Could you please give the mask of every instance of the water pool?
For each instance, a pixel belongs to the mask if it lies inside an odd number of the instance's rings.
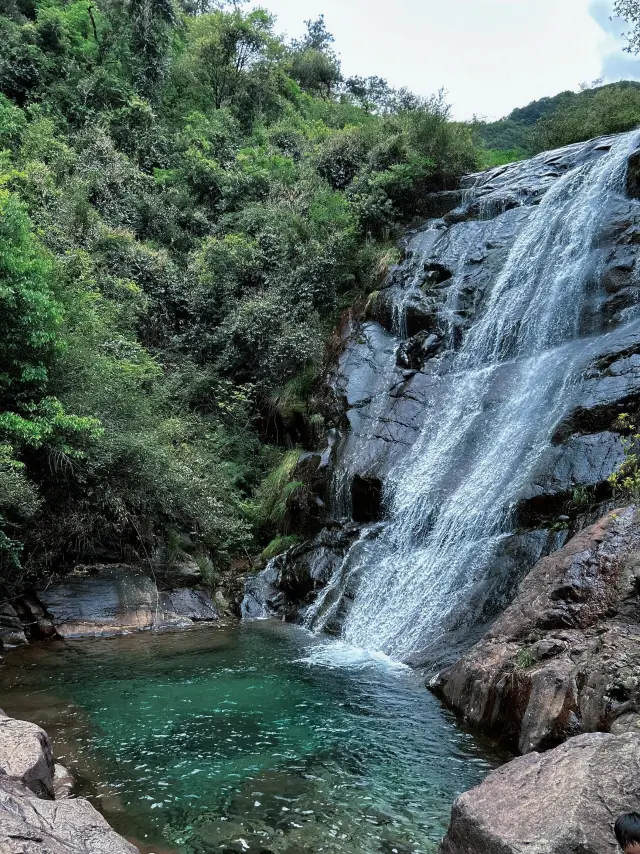
[[[454,796],[477,783],[504,758],[487,743],[458,728],[414,672],[350,648],[321,641],[298,628],[279,623],[258,623],[160,634],[139,634],[119,638],[38,644],[8,653],[0,670],[0,704],[8,714],[40,723],[54,739],[56,758],[79,776],[81,793],[91,798],[116,828],[150,854],[200,854],[254,852],[280,854],[355,854],[433,852],[445,830]]]

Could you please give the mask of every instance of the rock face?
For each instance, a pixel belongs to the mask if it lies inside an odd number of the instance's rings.
[[[311,602],[319,590],[327,584],[348,550],[361,534],[361,528],[356,523],[324,530],[314,539],[295,547],[271,560],[263,572],[248,579],[241,608],[242,616],[249,619],[263,619],[271,617],[295,619],[301,607]]]
[[[613,832],[614,820],[623,813],[640,810],[640,734],[611,735],[598,733],[579,736],[545,754],[533,753],[515,760],[490,774],[480,786],[460,796],[454,804],[450,828],[440,848],[440,854],[575,854],[614,854],[618,848]]]
[[[135,567],[114,565],[100,567],[93,571],[74,574],[38,592],[38,598],[49,616],[57,634],[64,638],[109,635],[156,628],[187,626],[196,621],[216,620],[218,616],[215,606],[205,593],[186,588],[160,593],[154,580]]]
[[[0,853],[5,854],[138,854],[138,850],[116,833],[87,800],[69,798],[72,782],[67,771],[59,765],[54,766],[50,740],[45,732],[33,724],[9,718],[2,713],[0,717]]]
[[[512,603],[477,645],[435,680],[433,685],[448,704],[461,713],[469,723],[523,753],[551,747],[580,732],[640,730],[640,515],[633,507],[611,512],[594,525],[578,534],[560,551],[543,558],[522,582]]]
[[[185,588],[170,592],[164,592],[160,594],[160,605],[166,622],[173,620],[186,621],[186,625],[192,622],[201,622],[214,621],[218,619],[218,613],[209,596],[201,591]]]

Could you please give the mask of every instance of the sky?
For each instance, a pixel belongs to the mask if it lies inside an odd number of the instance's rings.
[[[260,4],[277,15],[276,29],[293,37],[303,34],[305,20],[324,13],[327,26],[334,36],[344,75],[380,75],[395,87],[405,86],[418,94],[429,95],[444,87],[455,118],[463,120],[473,117],[498,118],[534,100],[604,77],[606,83],[622,79],[640,79],[640,60],[623,52],[625,23],[610,18],[614,0],[390,0],[262,0]]]

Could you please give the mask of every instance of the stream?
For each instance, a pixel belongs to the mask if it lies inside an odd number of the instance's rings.
[[[324,851],[345,854],[423,854],[434,851],[448,824],[452,802],[457,794],[473,786],[505,759],[489,743],[459,728],[455,720],[426,689],[420,675],[384,657],[315,637],[300,628],[278,622],[258,623],[105,639],[42,643],[7,652],[0,670],[0,705],[9,715],[40,723],[52,736],[56,761],[66,765],[79,781],[79,794],[89,797],[114,827],[148,854],[205,854],[253,851],[263,854],[319,854]]]

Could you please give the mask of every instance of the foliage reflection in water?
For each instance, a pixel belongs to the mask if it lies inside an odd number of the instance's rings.
[[[330,650],[301,630],[281,624],[264,623],[223,629],[38,645],[8,655],[0,675],[2,705],[9,714],[34,720],[44,726],[54,738],[57,757],[82,775],[84,792],[94,798],[116,828],[154,854],[258,851],[292,854],[347,852],[425,852],[434,850],[446,826],[453,797],[478,782],[500,759],[489,747],[461,730],[425,689],[421,677],[407,669],[345,649]]]

